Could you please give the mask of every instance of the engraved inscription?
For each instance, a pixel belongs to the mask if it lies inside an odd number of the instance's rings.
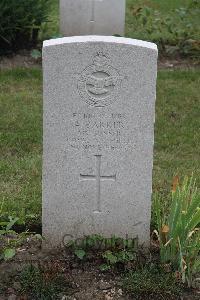
[[[89,113],[74,112],[70,118],[72,120],[66,132],[66,136],[65,138],[68,143],[68,148],[71,148],[75,150],[90,150],[93,152],[99,152],[104,150],[113,151],[118,150],[125,151],[134,147],[134,142],[127,123],[127,116],[123,113],[112,113],[105,116],[103,114]]]
[[[97,55],[94,59],[93,64],[87,67],[82,73],[78,81],[78,90],[80,95],[85,102],[91,106],[98,107],[103,107],[109,105],[117,99],[117,95],[121,84],[121,77],[116,69],[109,65],[109,59],[106,55],[99,51]]]
[[[114,175],[101,175],[101,159],[102,155],[95,155],[96,159],[96,174],[94,175],[86,175],[80,174],[80,180],[95,180],[96,182],[96,197],[97,207],[95,211],[93,212],[101,212],[101,181],[109,180],[114,181],[116,181],[116,174]]]

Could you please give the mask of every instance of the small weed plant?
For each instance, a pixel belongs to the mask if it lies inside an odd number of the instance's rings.
[[[200,221],[200,194],[196,186],[194,178],[185,177],[182,184],[179,183],[179,178],[176,176],[173,181],[173,185],[171,197],[171,202],[168,214],[162,209],[162,204],[164,200],[157,193],[155,196],[154,203],[154,207],[157,219],[158,230],[154,232],[158,235],[160,246],[160,252],[161,262],[165,264],[171,264],[171,267],[177,272],[177,276],[179,276],[183,283],[187,283],[190,288],[200,271],[200,227],[199,229]]]
[[[97,260],[101,262],[100,266],[100,270],[105,271],[113,269],[114,267],[123,266],[123,268],[126,268],[126,265],[131,262],[135,262],[137,258],[137,250],[138,248],[137,243],[137,239],[125,239],[114,236],[110,238],[106,238],[100,235],[93,235],[87,236],[85,238],[74,241],[70,241],[65,245],[67,249],[71,251],[78,259],[83,260],[88,258],[93,252],[95,257],[100,259]]]
[[[18,218],[13,218],[10,216],[9,215],[9,220],[4,222],[0,222],[0,225],[2,229],[0,231],[0,241],[2,245],[1,244],[0,255],[0,259],[8,260],[15,256],[15,248],[19,242],[19,239],[15,238],[12,237],[17,235],[16,234],[16,233],[13,229],[12,231],[12,226],[17,222]]]
[[[3,201],[2,201],[0,209],[0,260],[2,259],[7,260],[11,259],[15,254],[15,251],[16,239],[10,239],[11,235],[16,235],[15,231],[12,230],[13,225],[18,221],[18,218],[14,218],[10,216],[9,216],[7,221],[2,221]]]
[[[3,200],[0,207],[0,260],[4,260],[6,261],[11,259],[15,256],[16,252],[16,249],[23,243],[27,236],[28,232],[26,231],[19,233],[17,233],[14,229],[13,231],[13,226],[16,225],[20,218],[16,217],[8,216],[8,217],[3,214],[3,202],[4,204]],[[41,237],[38,233],[34,236],[38,239],[41,239]]]

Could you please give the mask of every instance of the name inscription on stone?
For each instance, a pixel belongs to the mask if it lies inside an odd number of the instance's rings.
[[[78,150],[93,150],[97,151],[108,150],[114,151],[115,150],[125,150],[131,147],[134,147],[133,140],[130,136],[129,128],[126,121],[127,117],[125,113],[113,113],[104,115],[96,113],[89,113],[73,112],[70,118],[70,125],[67,129],[67,134],[66,138],[68,143],[68,147]]]

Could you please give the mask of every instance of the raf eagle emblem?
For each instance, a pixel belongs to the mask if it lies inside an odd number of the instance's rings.
[[[93,64],[88,66],[82,73],[79,79],[78,84],[78,89],[81,96],[89,105],[98,107],[102,107],[106,106],[110,104],[116,100],[117,92],[120,86],[121,81],[121,77],[119,75],[118,71],[109,64],[109,58],[101,52],[98,52],[94,59]]]
[[[96,77],[92,75],[88,77],[86,82],[88,91],[89,92],[95,95],[105,95],[110,92],[109,91],[110,89],[108,88],[113,88],[115,85],[117,81],[117,78],[109,76],[108,76],[105,78],[96,78]]]

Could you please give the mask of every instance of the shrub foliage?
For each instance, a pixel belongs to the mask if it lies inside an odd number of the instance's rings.
[[[18,50],[19,49],[32,47],[36,44],[40,27],[43,22],[47,21],[48,15],[48,9],[50,0],[1,0],[0,3],[0,54]]]
[[[152,41],[156,43],[159,48],[159,52],[166,56],[176,56],[177,54],[183,56],[190,56],[198,59],[200,55],[200,38],[199,40],[200,32],[199,20],[200,8],[200,0],[190,0],[186,6],[171,10],[165,13],[152,7],[144,5],[138,5],[139,1],[127,0],[128,6],[129,7],[126,20],[127,36],[133,38]],[[145,1],[151,4],[153,1]],[[157,1],[158,3],[163,1]]]

